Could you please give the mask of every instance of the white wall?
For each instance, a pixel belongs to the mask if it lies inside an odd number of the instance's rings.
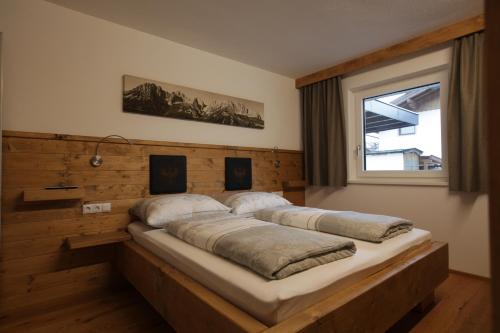
[[[450,268],[461,271],[483,276],[490,276],[489,261],[488,208],[487,195],[464,194],[450,193],[447,187],[431,186],[409,186],[350,184],[346,188],[337,190],[330,188],[310,188],[306,194],[306,205],[311,206],[339,210],[354,210],[364,212],[399,216],[409,218],[415,222],[417,227],[430,230],[434,239],[448,242],[450,249]],[[415,72],[424,72],[430,67],[449,63],[451,55],[451,50],[446,48],[373,70],[354,75],[343,80],[343,88],[346,104],[346,116],[348,120],[348,134],[349,140],[356,140],[355,125],[351,119],[357,119],[353,113],[354,107],[352,101],[353,87],[369,87],[376,82],[389,82],[392,77],[408,75]],[[354,161],[354,151],[350,151],[349,163],[352,168]]]
[[[482,196],[458,194],[450,194],[447,187],[374,185],[357,185],[353,184],[344,189],[335,190],[330,188],[310,188],[306,194],[306,204],[310,206],[338,210],[351,210],[369,213],[392,215],[409,218],[414,221],[417,227],[431,231],[434,239],[448,242],[450,251],[450,268],[456,270],[483,276],[489,276],[489,256],[487,196]]]
[[[264,147],[276,147],[301,150],[300,131],[299,94],[294,85],[294,80],[250,66],[73,11],[39,0],[0,0],[0,31],[4,33],[4,129],[15,130],[103,136],[114,133],[133,138]],[[265,130],[260,130],[124,113],[121,106],[122,74],[129,74],[228,95],[259,101],[265,104]]]

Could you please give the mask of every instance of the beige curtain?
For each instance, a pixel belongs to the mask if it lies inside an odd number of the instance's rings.
[[[339,187],[347,185],[346,145],[344,117],[342,102],[341,79],[337,77],[312,84],[301,88],[301,98],[304,154],[305,162],[305,177],[309,184],[314,185]]]
[[[487,147],[486,135],[484,85],[483,78],[483,65],[484,33],[478,33],[455,40],[451,69],[447,116],[449,187],[451,191],[478,192],[485,192],[487,188]]]

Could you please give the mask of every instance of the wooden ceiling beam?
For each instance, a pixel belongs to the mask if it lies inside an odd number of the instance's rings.
[[[460,37],[484,30],[485,24],[484,15],[480,15],[436,30],[386,48],[378,50],[354,59],[299,78],[295,79],[296,88],[300,88],[326,79],[356,71],[375,64],[426,49],[434,46],[439,45]]]

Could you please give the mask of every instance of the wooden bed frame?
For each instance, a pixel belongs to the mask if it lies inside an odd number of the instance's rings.
[[[134,241],[126,241],[118,245],[115,266],[135,287],[177,332],[284,332],[384,332],[412,309],[433,300],[434,289],[448,277],[448,247],[446,243],[438,242],[427,242],[403,253],[375,273],[363,279],[277,324],[269,327],[259,321],[173,267]]]

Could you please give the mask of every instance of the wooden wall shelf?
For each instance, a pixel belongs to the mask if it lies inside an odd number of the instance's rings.
[[[77,249],[92,247],[102,245],[117,243],[131,239],[131,235],[124,231],[117,231],[115,232],[111,232],[92,235],[76,236],[67,238],[66,243],[68,248],[72,250]]]
[[[284,191],[301,191],[305,190],[306,184],[305,180],[290,180],[292,181],[287,181],[283,182],[283,187]]]
[[[66,200],[78,200],[83,198],[85,194],[85,190],[82,188],[72,188],[70,189],[26,189],[23,196],[25,202],[45,201]]]
[[[290,180],[282,182],[283,188],[284,197],[288,200],[293,204],[299,206],[305,206],[305,194],[306,182],[303,180]]]

